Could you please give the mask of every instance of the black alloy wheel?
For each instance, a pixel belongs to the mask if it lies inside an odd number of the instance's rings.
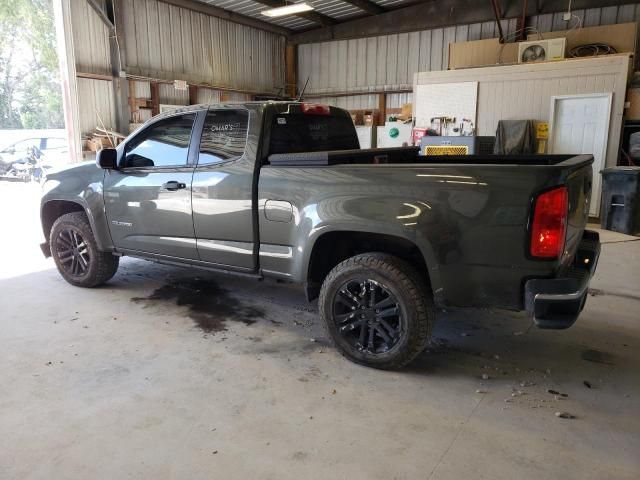
[[[386,253],[371,252],[356,255],[341,262],[330,271],[323,281],[318,302],[319,311],[329,338],[341,354],[354,362],[378,369],[398,369],[408,364],[424,350],[428,342],[435,312],[431,293],[424,276],[404,260]]]
[[[395,347],[406,329],[405,316],[394,294],[384,285],[372,279],[353,279],[344,283],[336,292],[333,302],[333,317],[339,332],[346,342],[354,348],[369,355],[379,355],[390,351]]]
[[[91,288],[101,285],[113,277],[118,269],[119,257],[115,256],[110,252],[101,251],[98,247],[94,234],[87,216],[84,212],[75,211],[63,215],[56,219],[49,234],[49,245],[52,257],[62,277],[69,283],[75,286]]]
[[[56,241],[56,248],[55,250],[62,268],[67,274],[76,277],[81,277],[85,275],[89,269],[91,260],[90,250],[86,241],[83,237],[80,231],[76,228],[69,226],[59,232]]]

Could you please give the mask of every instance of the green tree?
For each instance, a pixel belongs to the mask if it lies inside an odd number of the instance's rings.
[[[0,0],[0,128],[60,128],[64,127],[54,24],[51,0]]]
[[[16,73],[14,66],[15,61],[17,36],[19,31],[22,18],[22,9],[18,3],[11,0],[0,0],[0,128],[21,128],[21,123],[20,118],[14,102],[16,91],[18,84]]]

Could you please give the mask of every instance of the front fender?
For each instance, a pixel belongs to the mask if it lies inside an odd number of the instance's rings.
[[[72,204],[77,205],[85,211],[93,231],[98,249],[102,251],[113,251],[113,245],[105,213],[103,197],[103,185],[104,171],[96,166],[94,162],[87,162],[48,174],[47,180],[43,185],[40,214],[45,239],[48,240],[48,234],[54,219],[49,218],[52,212],[66,213],[70,209],[64,204]]]

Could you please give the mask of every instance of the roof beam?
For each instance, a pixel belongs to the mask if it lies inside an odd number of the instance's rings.
[[[386,12],[386,9],[373,2],[369,0],[342,0],[346,3],[350,4],[371,15],[377,15]]]
[[[276,25],[227,10],[197,1],[193,0],[158,0],[165,3],[226,20],[273,33],[289,36],[293,31]]]
[[[496,20],[490,1],[479,2],[475,0],[429,0],[421,3],[390,11],[374,16],[369,16],[348,21],[328,27],[314,29],[292,35],[289,40],[294,43],[309,43],[343,39],[366,37],[422,30],[457,25],[492,21]],[[567,5],[566,0],[545,0],[541,2],[529,2],[526,16],[566,11]],[[572,10],[637,3],[633,0],[572,0]],[[521,0],[503,0],[502,17],[506,19],[519,17],[523,14]]]
[[[336,20],[328,16],[315,11],[310,11],[306,12],[298,13],[291,15],[311,21],[324,27],[332,26],[338,23]],[[291,5],[285,1],[277,0],[255,0],[256,2],[271,8],[276,8]]]
[[[96,0],[87,0],[89,5],[95,12],[103,23],[111,30],[115,29],[114,25],[108,17],[102,7],[98,4]]]

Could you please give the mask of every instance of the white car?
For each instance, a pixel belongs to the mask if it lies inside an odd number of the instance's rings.
[[[0,150],[0,173],[5,173],[10,170],[13,163],[25,163],[30,154],[30,149],[35,148],[40,155],[39,162],[43,169],[47,169],[64,165],[69,162],[68,155],[68,146],[66,138],[60,137],[48,137],[33,137],[20,140]]]

